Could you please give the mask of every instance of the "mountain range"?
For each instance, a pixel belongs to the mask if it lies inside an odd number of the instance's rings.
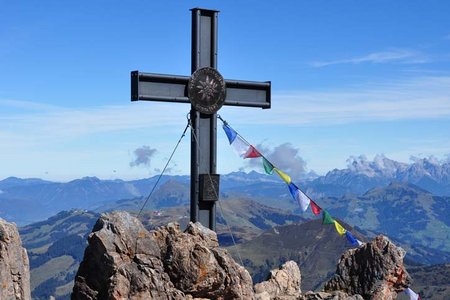
[[[448,184],[448,163],[441,163],[431,159],[416,160],[409,165],[393,161],[379,155],[370,163],[362,158],[354,159],[347,169],[331,171],[326,175],[300,185],[310,197],[313,193],[308,192],[318,182],[329,182],[332,177],[335,185],[340,184],[340,188],[346,192],[335,195],[324,190],[314,193],[323,194],[312,199],[335,217],[349,223],[369,237],[382,233],[397,241],[409,250],[409,255],[419,262],[429,264],[445,263],[449,261],[450,245],[450,220],[448,213],[450,206],[450,197],[433,194],[418,184],[432,181],[444,186]],[[93,177],[87,177],[64,183],[58,183],[35,179],[10,178],[0,181],[0,217],[26,226],[32,220],[41,220],[52,216],[63,210],[82,209],[98,212],[116,210],[139,211],[146,199],[146,195],[152,188],[158,178],[154,177],[146,179],[130,181],[116,180],[103,180]],[[303,213],[290,194],[284,182],[275,175],[271,176],[254,172],[247,173],[236,172],[221,176],[220,203],[227,203],[234,200],[250,200],[267,207],[289,210],[305,219],[317,218],[309,210]],[[189,176],[163,176],[144,209],[152,212],[164,210],[168,220],[181,212],[180,220],[187,220],[189,200]],[[265,229],[257,213],[245,217],[257,227]],[[361,190],[362,177],[373,180],[364,193],[355,193],[356,187]],[[227,219],[233,219],[239,212],[239,204],[237,209],[229,213]],[[238,238],[244,238],[249,232],[243,232]],[[402,179],[398,181],[388,181],[393,178]],[[406,181],[404,179],[413,180],[416,184]],[[382,177],[385,183],[378,182]],[[280,224],[275,222],[269,226]]]
[[[376,155],[373,161],[367,160],[364,156],[354,157],[350,157],[347,161],[349,166],[344,169],[335,169],[329,172],[324,176],[319,177],[311,181],[307,185],[311,192],[318,196],[341,196],[347,193],[351,193],[359,195],[364,193],[369,189],[386,185],[393,181],[414,184],[436,195],[443,196],[450,195],[450,161],[440,161],[434,157],[418,159],[416,157],[411,164],[402,163],[390,159],[382,155]]]
[[[45,219],[63,210],[69,210],[75,208],[101,211],[116,201],[146,197],[158,179],[157,176],[145,179],[126,181],[118,179],[114,180],[101,180],[95,177],[86,177],[64,183],[47,181],[39,179],[23,179],[10,177],[0,181],[0,217],[15,222],[19,225],[24,225]],[[329,197],[341,197],[348,194],[362,195],[372,188],[388,186],[391,182],[401,182],[415,185],[437,196],[450,196],[450,163],[439,161],[433,158],[416,159],[410,164],[400,163],[380,155],[370,162],[363,157],[349,159],[348,168],[331,170],[326,175],[296,182],[309,196],[318,199]],[[239,198],[254,199],[263,204],[288,209],[294,209],[298,206],[292,199],[284,183],[275,175],[270,176],[252,171],[252,173],[236,172],[221,176],[220,199],[225,200]],[[149,208],[171,207],[189,203],[189,176],[176,176],[164,175],[149,204]]]
[[[417,258],[420,262],[429,264],[442,263],[450,261],[450,220],[448,213],[450,206],[450,197],[441,197],[432,195],[431,193],[411,184],[396,182],[384,187],[375,188],[360,196],[350,195],[339,197],[328,197],[320,199],[320,204],[328,210],[332,215],[348,222],[370,237],[376,234],[384,234],[395,240],[408,249],[409,256],[419,255],[421,259]],[[424,256],[416,252],[425,248],[435,249],[435,254]]]
[[[400,163],[379,155],[371,162],[362,157],[350,159],[347,169],[331,171],[324,175],[295,183],[345,227],[362,240],[382,233],[407,250],[406,260],[414,267],[421,280],[418,286],[424,289],[429,284],[435,284],[434,288],[425,290],[435,297],[442,289],[442,281],[427,281],[425,276],[434,272],[448,273],[450,258],[450,219],[447,214],[450,208],[449,162],[440,162],[432,158],[415,160],[410,164]],[[137,213],[141,208],[158,177],[130,181],[118,180],[101,180],[95,177],[86,177],[65,183],[47,181],[40,179],[23,179],[10,177],[0,181],[0,217],[24,226],[19,230],[30,257],[33,294],[35,299],[48,299],[49,295],[55,295],[59,299],[66,299],[72,285],[74,273],[81,259],[89,232],[101,212],[116,210],[124,210]],[[255,172],[235,172],[221,176],[219,204],[217,208],[218,236],[221,245],[228,247],[237,260],[240,256],[256,281],[262,280],[265,272],[289,258],[297,261],[305,274],[309,274],[304,280],[305,287],[316,288],[329,275],[342,251],[349,247],[345,240],[337,234],[332,226],[321,225],[321,219],[308,211],[303,213],[291,196],[284,182],[275,175],[271,176]],[[175,220],[183,226],[189,221],[189,176],[163,176],[140,216],[141,220],[148,230]],[[428,269],[422,265],[441,264],[439,267]]]

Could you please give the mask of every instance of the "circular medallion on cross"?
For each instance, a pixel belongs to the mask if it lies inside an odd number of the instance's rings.
[[[214,114],[221,108],[225,101],[226,93],[225,81],[221,75],[216,69],[209,67],[205,67],[197,70],[192,74],[188,84],[188,96],[193,107],[198,111],[205,114]]]

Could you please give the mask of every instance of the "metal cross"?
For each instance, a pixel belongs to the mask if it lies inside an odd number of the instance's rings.
[[[196,8],[192,8],[191,69],[192,76],[164,75],[135,71],[131,72],[131,101],[139,100],[171,102],[191,103],[190,119],[192,124],[191,143],[191,164],[190,219],[193,223],[198,221],[210,229],[215,230],[216,224],[216,201],[218,200],[219,182],[216,172],[217,142],[217,120],[216,112],[222,105],[203,110],[194,101],[189,85],[200,72],[213,74],[209,71],[214,71],[214,76],[222,78],[217,71],[217,27],[218,11]],[[224,80],[225,85],[223,105],[270,108],[271,103],[271,81],[261,82],[234,80]],[[214,95],[210,95],[209,91],[218,85],[207,76],[199,87],[205,87],[201,92],[202,99],[213,101]]]

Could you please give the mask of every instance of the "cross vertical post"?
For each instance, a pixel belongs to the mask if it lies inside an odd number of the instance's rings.
[[[216,213],[216,208],[215,201],[202,201],[200,198],[200,175],[207,176],[212,174],[216,174],[217,164],[217,129],[216,131],[217,124],[216,113],[212,114],[204,114],[191,107],[190,117],[192,126],[191,139],[191,201],[190,218],[192,222],[198,222],[215,231],[216,223],[215,217]],[[197,69],[205,67],[217,68],[217,21],[218,11],[193,8],[192,11],[191,70],[193,74]]]

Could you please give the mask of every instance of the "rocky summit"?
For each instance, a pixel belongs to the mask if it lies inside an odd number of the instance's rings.
[[[373,241],[355,249],[350,249],[343,254],[337,266],[336,273],[332,279],[325,284],[325,291],[343,290],[350,294],[360,294],[366,299],[375,299],[392,300],[397,298],[397,293],[402,291],[409,286],[411,279],[403,264],[403,259],[406,253],[402,248],[395,246],[387,237],[379,235]]]
[[[198,224],[190,223],[184,233],[180,230],[178,224],[171,223],[154,231],[148,232],[137,219],[124,212],[116,212],[103,215],[98,221],[89,237],[89,243],[75,280],[72,299],[176,299],[197,298],[220,299],[252,299],[254,293],[250,275],[243,267],[237,264],[227,252],[219,247],[216,233]]]
[[[178,224],[172,223],[148,232],[137,219],[124,212],[113,212],[101,216],[89,236],[89,243],[76,277],[71,299],[242,299],[268,300],[273,299],[295,300],[322,299],[350,300],[369,299],[375,300],[392,299],[409,284],[410,278],[403,266],[404,251],[393,244],[386,238],[381,236],[359,248],[346,251],[341,258],[335,275],[325,286],[325,291],[301,293],[301,275],[298,265],[293,261],[288,261],[278,269],[271,271],[266,281],[254,285],[248,271],[234,261],[227,251],[219,247],[216,233],[197,223],[190,223],[185,231],[181,231]]]
[[[27,300],[31,299],[30,286],[29,262],[26,250],[22,246],[22,244],[16,225],[12,223],[9,223],[0,218],[0,299],[15,300]]]

